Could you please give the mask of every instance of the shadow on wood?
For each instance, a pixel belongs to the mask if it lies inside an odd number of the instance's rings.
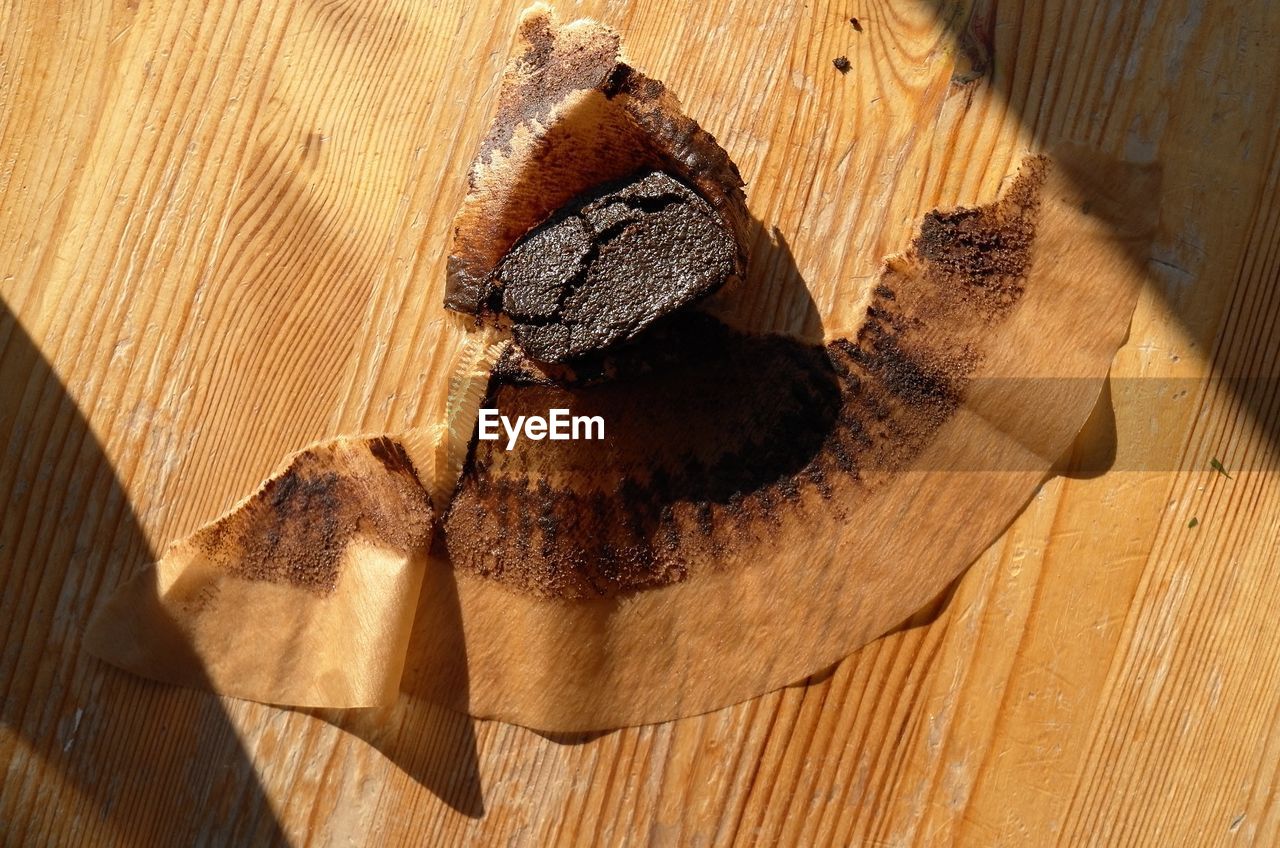
[[[0,497],[5,502],[0,532],[0,620],[5,622],[2,717],[6,730],[22,740],[17,747],[5,744],[10,757],[2,787],[7,809],[32,808],[30,819],[0,827],[16,843],[39,843],[39,834],[19,831],[53,811],[40,808],[56,787],[65,783],[96,805],[101,821],[113,830],[84,841],[156,845],[201,843],[277,844],[286,842],[253,766],[219,698],[135,678],[83,653],[77,648],[93,602],[154,557],[113,467],[82,414],[47,361],[7,307],[0,303],[0,437],[6,448],[0,460]]]
[[[1019,27],[999,20],[1006,9],[994,0],[927,0],[952,43],[956,65],[951,81],[953,88],[972,91],[974,86],[991,86],[993,94],[1006,104],[1011,115],[1021,122],[1034,147],[1046,147],[1061,140],[1098,146],[1096,139],[1061,138],[1052,125],[1045,124],[1037,101],[1013,90],[1016,76],[1002,65],[1002,51],[996,42],[1001,31],[1017,32]],[[1183,290],[1164,285],[1151,271],[1151,263],[1170,265],[1152,256],[1130,254],[1130,259],[1152,292],[1160,296],[1191,339],[1197,339],[1216,329],[1218,340],[1235,341],[1221,346],[1212,358],[1213,380],[1220,381],[1237,402],[1245,407],[1257,428],[1270,444],[1280,446],[1280,415],[1272,406],[1277,382],[1265,374],[1266,362],[1260,357],[1247,358],[1240,354],[1266,345],[1267,323],[1231,316],[1235,323],[1217,327],[1205,327],[1206,315],[1194,298],[1186,296]],[[1095,477],[1111,469],[1116,453],[1114,416],[1109,386],[1081,437],[1083,441],[1057,470],[1069,477]],[[1136,3],[1120,12],[1107,25],[1118,30],[1134,30],[1150,11]],[[1174,471],[1164,456],[1152,454],[1130,462],[1126,470]],[[1143,394],[1152,404],[1165,401],[1155,386]],[[1087,181],[1089,175],[1069,173],[1075,182]],[[1238,270],[1230,290],[1241,286]],[[1008,14],[1022,14],[1017,7],[1008,6]],[[1186,274],[1185,270],[1172,266],[1173,270]]]
[[[1118,439],[1113,398],[1112,382],[1110,376],[1103,384],[1094,408],[1077,437],[1070,452],[1059,460],[1054,472],[1073,479],[1091,479],[1101,476],[1114,467],[1116,460]]]
[[[809,288],[798,267],[789,241],[778,228],[753,219],[751,225],[750,261],[746,279],[742,284],[722,290],[708,300],[706,310],[735,328],[755,333],[779,333],[809,344],[820,345],[824,343],[824,327],[821,316]]]
[[[482,818],[485,812],[474,719],[465,711],[468,703],[468,677],[460,608],[454,575],[444,558],[440,538],[436,539],[425,566],[426,570],[397,703],[386,709],[351,711],[314,711],[318,716],[366,741],[415,781],[457,811],[471,818]]]

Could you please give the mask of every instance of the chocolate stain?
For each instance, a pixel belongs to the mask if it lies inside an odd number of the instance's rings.
[[[489,132],[480,144],[480,161],[490,161],[495,153],[508,148],[518,127],[535,122],[546,123],[554,110],[575,92],[603,88],[609,85],[615,70],[619,41],[617,35],[583,41],[574,49],[557,52],[556,43],[561,34],[548,16],[533,16],[522,22],[520,34],[526,43],[525,51],[513,62],[510,71],[525,79],[536,78],[537,86],[519,90],[504,90],[500,96],[496,115]],[[537,90],[538,97],[528,96],[530,90]]]
[[[485,404],[513,417],[566,407],[575,415],[601,415],[607,423],[603,441],[519,441],[511,452],[498,442],[476,442],[444,525],[452,564],[522,592],[558,599],[609,597],[681,581],[697,568],[715,568],[728,551],[754,546],[765,556],[781,511],[823,508],[843,513],[914,459],[961,404],[969,377],[980,363],[983,340],[1017,302],[1027,270],[1047,160],[1030,159],[1002,199],[985,207],[929,213],[908,255],[887,264],[857,336],[817,346],[774,335],[744,335],[702,314],[679,313],[610,357],[599,374],[569,382],[514,355],[495,369]]]
[[[430,499],[402,445],[386,436],[319,445],[295,455],[285,471],[271,480],[244,506],[194,536],[192,541],[213,561],[227,564],[233,573],[245,579],[287,584],[324,596],[332,594],[340,579],[344,552],[356,536],[390,550],[406,553],[422,548],[429,542],[433,516]]]
[[[512,317],[514,335],[531,358],[545,362],[561,362],[605,349],[635,336],[662,316],[715,292],[733,274],[736,245],[732,234],[709,205],[693,189],[665,173],[653,171],[590,192],[534,230],[513,247],[491,277],[488,298],[492,310]]]

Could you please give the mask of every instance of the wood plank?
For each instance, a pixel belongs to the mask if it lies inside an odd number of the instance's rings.
[[[451,353],[438,331],[448,221],[463,194],[465,169],[486,123],[519,3],[104,3],[9,3],[0,8],[0,408],[0,547],[1,841],[17,843],[382,843],[933,844],[1273,842],[1280,838],[1280,685],[1272,567],[1280,557],[1276,379],[1280,352],[1280,15],[1266,0],[1105,2],[592,2],[556,4],[563,17],[589,13],[621,28],[634,63],[668,83],[741,165],[753,214],[780,232],[831,333],[857,324],[861,286],[927,208],[989,198],[1026,146],[1064,137],[1166,165],[1161,227],[1132,334],[1113,369],[1117,471],[1050,481],[1015,525],[935,608],[810,682],[705,716],[589,738],[556,739],[407,702],[376,715],[315,715],[211,698],[132,680],[81,655],[77,639],[93,602],[168,542],[222,512],[295,448],[334,433],[399,429],[432,416],[444,401],[438,366]],[[992,69],[968,84],[952,81],[972,33],[990,34]],[[737,304],[743,315],[768,320],[796,305],[761,295]],[[1208,468],[1218,457],[1234,480]]]

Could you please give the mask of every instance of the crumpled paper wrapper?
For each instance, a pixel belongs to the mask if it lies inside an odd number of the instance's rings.
[[[397,694],[435,516],[429,496],[404,446],[420,441],[412,433],[403,438],[342,438],[298,452],[253,495],[221,518],[171,546],[161,559],[119,588],[95,614],[84,637],[87,650],[127,670],[148,677],[263,702],[306,707],[366,707],[393,701]]]
[[[504,458],[469,448],[476,407],[495,396],[520,400],[519,389],[489,383],[488,371],[507,350],[491,328],[475,331],[445,423],[397,436],[340,439],[302,451],[255,496],[181,543],[111,597],[92,622],[85,643],[91,652],[138,674],[255,700],[311,707],[355,707],[387,703],[402,688],[471,713],[551,731],[582,731],[666,720],[722,707],[803,679],[902,622],[944,589],[1005,530],[1065,454],[1093,407],[1115,353],[1126,337],[1154,224],[1159,172],[1070,147],[1029,158],[1001,200],[983,207],[996,230],[968,231],[967,217],[927,216],[912,248],[887,261],[865,326],[855,339],[828,340],[827,355],[858,380],[842,379],[841,411],[859,412],[860,391],[881,392],[906,429],[867,436],[857,470],[836,474],[833,443],[825,442],[782,499],[754,492],[737,505],[672,503],[654,529],[652,569],[635,575],[564,582],[546,577],[568,549],[589,560],[613,531],[609,517],[547,541],[533,532],[521,569],[509,535],[515,520],[486,507],[484,481],[504,479]],[[548,514],[601,481],[584,480],[542,442],[524,448],[531,484],[512,504]],[[901,362],[933,364],[951,399],[943,414],[917,417],[910,385],[898,386],[885,357],[894,349]],[[600,477],[633,475],[645,449],[616,442],[590,457]],[[1015,266],[985,268],[968,248],[987,236],[1023,241]],[[524,196],[536,175],[516,168],[506,178]],[[601,26],[576,24],[575,40],[602,33],[617,39]],[[524,31],[557,33],[536,11]],[[491,175],[486,204],[505,202]],[[691,530],[694,513],[709,516],[704,534]],[[432,534],[443,527],[445,544],[431,545]]]
[[[902,345],[966,350],[978,363],[964,375],[960,402],[938,427],[926,416],[903,440],[917,442],[909,459],[897,466],[898,436],[875,439],[862,458],[867,470],[854,477],[827,474],[828,493],[801,485],[796,499],[767,510],[744,506],[747,517],[736,521],[713,507],[707,536],[687,527],[676,503],[674,524],[685,571],[677,581],[628,591],[628,586],[603,585],[611,597],[591,598],[580,587],[511,574],[523,554],[512,550],[501,573],[484,572],[495,546],[512,544],[496,528],[516,533],[519,517],[503,524],[492,509],[474,509],[469,492],[477,469],[467,471],[446,522],[452,564],[432,563],[427,580],[448,589],[424,593],[417,620],[423,626],[445,613],[434,605],[443,596],[460,611],[461,647],[422,638],[407,667],[414,688],[478,715],[561,731],[614,727],[704,712],[792,683],[833,663],[898,624],[939,594],[1007,528],[1067,451],[1093,408],[1115,352],[1124,341],[1141,282],[1139,269],[1155,224],[1156,171],[1065,148],[1023,167],[1044,171],[1034,212],[1035,234],[1020,297],[1007,313],[988,322],[980,308],[937,312],[931,293],[931,266],[916,249],[889,260],[881,281],[904,311]],[[505,461],[556,486],[552,460],[538,461],[551,447],[539,445],[512,459],[494,457],[485,485],[492,490]],[[588,548],[612,528],[604,524],[580,531],[574,542]],[[532,494],[517,502],[541,518],[547,502]],[[540,540],[535,530],[522,557],[536,559]],[[456,681],[465,675],[467,687],[432,688],[433,680]]]

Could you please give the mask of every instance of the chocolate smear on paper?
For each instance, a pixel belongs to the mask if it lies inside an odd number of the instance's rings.
[[[928,213],[910,252],[886,266],[857,337],[816,347],[779,336],[750,336],[733,331],[707,316],[683,313],[609,359],[609,379],[590,385],[556,385],[509,361],[497,370],[485,404],[512,418],[559,408],[606,421],[603,441],[519,441],[510,452],[504,442],[478,442],[446,520],[446,538],[452,563],[521,591],[554,598],[606,597],[681,581],[700,568],[712,568],[734,550],[755,546],[767,558],[771,527],[779,510],[800,509],[801,494],[816,490],[833,510],[845,509],[913,459],[962,401],[967,378],[981,361],[984,339],[1023,292],[1047,162],[1031,158],[1002,199],[988,206]],[[834,503],[830,493],[837,484],[856,491]]]
[[[340,578],[343,553],[356,535],[388,549],[408,553],[425,546],[429,538],[432,516],[430,499],[401,444],[388,437],[377,437],[346,444],[323,444],[297,454],[281,474],[268,480],[253,499],[193,536],[192,540],[210,560],[224,563],[233,574],[247,579],[289,584],[320,595],[332,594]]]

